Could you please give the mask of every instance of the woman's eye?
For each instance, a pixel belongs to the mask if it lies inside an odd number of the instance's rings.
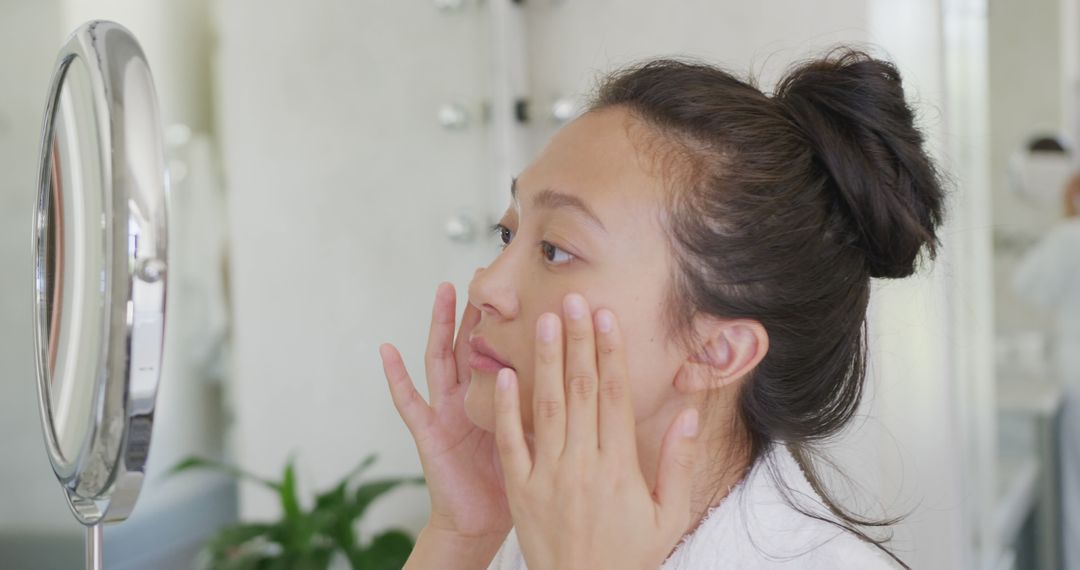
[[[491,231],[498,236],[501,243],[499,245],[500,249],[505,249],[513,239],[513,232],[508,228],[500,223],[496,223],[491,227]]]
[[[544,240],[541,244],[541,247],[544,257],[551,263],[558,265],[568,263],[574,259],[573,255]]]
[[[546,241],[541,241],[539,244],[543,257],[550,263],[554,265],[560,265],[568,263],[576,258],[574,255]],[[510,244],[514,237],[514,232],[504,225],[499,222],[490,227],[491,232],[497,235],[500,242],[498,247],[503,250]]]

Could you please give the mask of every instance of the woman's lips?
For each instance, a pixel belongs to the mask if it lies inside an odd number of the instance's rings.
[[[470,367],[479,371],[486,372],[496,373],[500,370],[509,367],[486,355],[476,352],[471,352],[469,359],[469,363]]]
[[[512,368],[486,341],[483,337],[478,336],[470,337],[469,344],[471,349],[469,359],[469,365],[476,370],[495,373],[504,368]]]

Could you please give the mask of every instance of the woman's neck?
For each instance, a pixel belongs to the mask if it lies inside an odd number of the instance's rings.
[[[690,522],[684,534],[692,533],[700,524],[711,508],[721,503],[733,488],[741,482],[748,470],[749,464],[749,448],[745,438],[727,407],[714,402],[707,406],[708,413],[702,415],[703,437],[708,437],[705,457],[700,458],[695,469],[690,506]],[[640,420],[637,425],[638,451],[639,462],[649,488],[655,488],[661,445],[664,435],[676,416],[686,405],[679,405],[667,410],[660,410],[648,417]],[[702,402],[698,404],[700,410],[706,407],[706,403]]]

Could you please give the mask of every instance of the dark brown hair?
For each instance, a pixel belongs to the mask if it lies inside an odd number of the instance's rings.
[[[768,352],[740,387],[738,417],[750,464],[755,464],[773,442],[785,443],[838,521],[829,520],[879,547],[904,564],[882,545],[888,538],[873,538],[859,528],[889,526],[899,519],[872,520],[850,513],[830,498],[814,465],[811,446],[833,435],[851,419],[859,404],[866,374],[866,312],[870,294],[870,278],[898,278],[911,275],[924,248],[933,258],[938,244],[936,229],[943,216],[943,186],[906,99],[896,66],[845,46],[790,69],[770,96],[758,89],[753,78],[745,81],[711,65],[688,60],[658,59],[613,72],[603,80],[588,109],[623,106],[648,126],[654,146],[673,159],[665,177],[671,186],[664,220],[677,268],[667,300],[670,332],[692,343],[689,331],[696,315],[753,319],[762,324],[770,338]],[[796,506],[810,517],[827,519]]]

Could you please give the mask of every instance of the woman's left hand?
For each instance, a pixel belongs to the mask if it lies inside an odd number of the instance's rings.
[[[546,313],[537,321],[534,398],[535,450],[531,453],[524,438],[516,374],[509,368],[500,371],[497,382],[495,435],[516,533],[529,570],[658,569],[690,525],[690,493],[695,464],[700,454],[697,411],[691,408],[678,414],[663,439],[655,488],[649,488],[638,461],[634,416],[624,348],[613,312],[602,308],[594,317],[582,295],[570,294],[564,300],[567,339],[564,359],[562,322],[557,314]]]

